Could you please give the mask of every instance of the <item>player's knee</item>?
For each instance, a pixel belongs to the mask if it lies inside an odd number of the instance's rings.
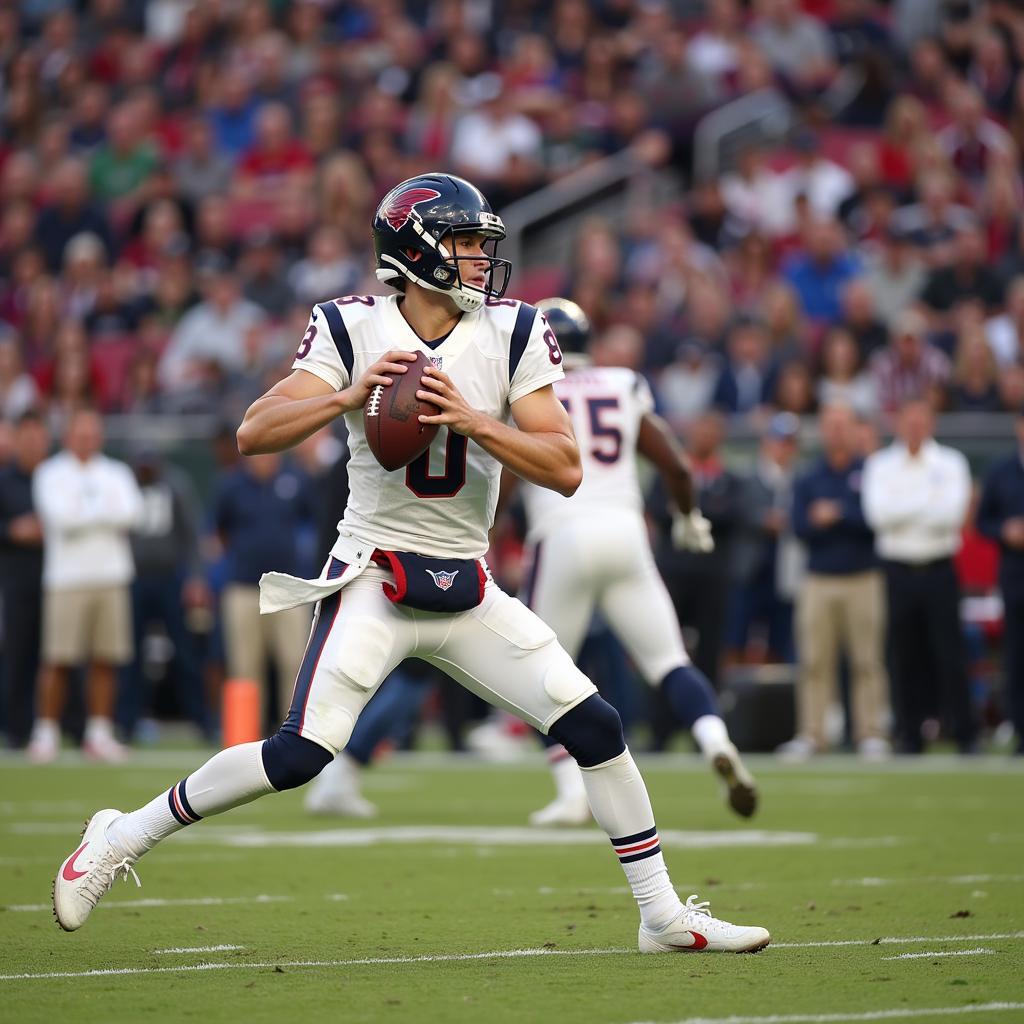
[[[613,759],[624,752],[625,744],[621,720],[617,711],[599,695],[594,694],[559,718],[549,729],[549,735],[561,743],[582,768],[593,767]]]
[[[317,776],[332,759],[331,752],[314,742],[290,732],[279,732],[263,742],[262,754],[264,767],[268,780],[275,790],[282,791],[302,786]]]

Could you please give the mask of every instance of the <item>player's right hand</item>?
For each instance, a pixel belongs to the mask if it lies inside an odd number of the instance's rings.
[[[711,523],[698,509],[694,509],[687,515],[680,514],[673,518],[671,535],[673,544],[677,549],[699,553],[711,553],[714,549],[714,542],[711,530]]]
[[[379,360],[366,369],[358,379],[344,391],[344,403],[347,410],[354,410],[362,407],[366,402],[373,388],[379,385],[390,387],[394,381],[385,374],[404,374],[407,370],[407,364],[416,360],[416,354],[408,351],[392,350],[387,353]]]

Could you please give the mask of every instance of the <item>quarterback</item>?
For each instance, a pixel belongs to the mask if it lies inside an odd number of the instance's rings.
[[[757,789],[729,738],[710,683],[688,658],[672,603],[654,563],[643,515],[643,501],[635,455],[647,457],[662,475],[677,508],[672,537],[678,547],[703,551],[713,548],[710,525],[696,507],[688,465],[666,423],[654,413],[654,399],[644,378],[626,367],[594,366],[589,356],[590,324],[579,305],[557,297],[538,303],[563,352],[566,376],[554,384],[555,394],[569,413],[579,445],[585,478],[571,498],[529,483],[524,490],[531,558],[523,600],[554,630],[560,645],[576,659],[594,607],[599,607],[649,685],[661,687],[678,719],[690,729],[707,762],[724,783],[729,804],[741,816],[750,817],[757,807]],[[549,733],[545,738],[557,793],[555,800],[530,816],[535,825],[581,824],[591,818],[579,770],[562,745]]]
[[[598,694],[540,618],[493,583],[483,561],[503,466],[530,483],[571,495],[581,482],[580,458],[570,422],[551,385],[563,377],[561,351],[542,315],[528,305],[503,298],[511,265],[495,254],[505,228],[476,187],[451,175],[431,173],[400,183],[381,201],[373,223],[378,278],[396,289],[390,297],[348,296],[315,306],[291,372],[249,408],[237,432],[239,450],[246,455],[287,449],[343,414],[350,433],[350,497],[334,548],[318,579],[306,581],[269,573],[260,584],[264,612],[315,601],[313,624],[285,723],[269,740],[230,746],[136,811],[100,810],[55,876],[54,911],[65,930],[79,929],[119,874],[127,878],[139,858],[172,833],[258,797],[307,784],[345,747],[359,713],[386,675],[406,657],[419,657],[561,743],[580,766],[594,819],[607,832],[640,910],[639,946],[643,952],[760,950],[770,942],[765,928],[735,926],[710,916],[706,903],[680,901],[668,876],[646,787],[624,742],[619,715]],[[440,410],[421,419],[441,427],[429,449],[403,469],[386,472],[369,449],[363,426],[362,409],[373,388],[390,386],[419,352],[430,359],[417,393]]]

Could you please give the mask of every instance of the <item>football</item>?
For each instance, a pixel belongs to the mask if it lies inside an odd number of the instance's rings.
[[[416,398],[423,372],[430,364],[424,353],[418,352],[416,361],[407,364],[409,368],[405,374],[388,375],[397,378],[391,387],[377,385],[370,393],[363,410],[365,434],[370,448],[377,460],[386,470],[391,471],[407,466],[429,447],[437,433],[438,426],[421,424],[418,419],[419,415],[435,415],[441,410],[434,404]]]

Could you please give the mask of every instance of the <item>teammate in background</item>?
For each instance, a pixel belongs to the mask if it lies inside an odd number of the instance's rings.
[[[55,879],[54,908],[59,925],[70,931],[81,926],[118,875],[134,873],[134,863],[158,842],[192,823],[268,794],[305,785],[346,746],[358,715],[386,675],[406,657],[421,657],[485,699],[559,740],[580,764],[594,817],[609,836],[640,909],[639,947],[644,953],[689,950],[757,951],[770,942],[767,930],[717,921],[695,895],[682,904],[668,876],[646,787],[624,741],[619,716],[576,667],[543,621],[493,583],[483,563],[503,466],[532,483],[572,495],[581,481],[580,458],[570,421],[550,386],[563,376],[557,340],[533,306],[502,299],[510,264],[494,254],[505,228],[476,187],[461,179],[432,172],[403,182],[383,197],[373,223],[378,279],[396,287],[398,296],[342,298],[315,306],[290,375],[250,406],[238,431],[239,449],[246,455],[289,448],[343,414],[350,436],[350,496],[331,557],[315,581],[267,573],[261,582],[264,612],[317,601],[312,629],[286,721],[271,739],[229,747],[135,812],[105,809],[92,816],[79,846],[64,860]],[[438,414],[419,419],[442,426],[429,449],[403,469],[387,472],[377,463],[367,443],[361,410],[373,388],[390,386],[419,352],[433,357],[416,394],[440,407]]]
[[[757,789],[728,734],[709,680],[690,662],[670,597],[655,565],[643,513],[644,504],[635,457],[637,453],[654,463],[676,507],[672,535],[676,547],[705,553],[713,548],[710,524],[695,505],[693,482],[684,455],[666,423],[654,413],[653,397],[644,378],[629,368],[594,365],[588,352],[591,325],[579,305],[559,297],[538,302],[563,351],[566,376],[554,384],[554,392],[570,416],[580,449],[584,480],[574,495],[567,497],[529,483],[523,490],[531,558],[523,596],[524,602],[553,628],[561,646],[576,659],[595,606],[599,608],[648,684],[661,687],[680,722],[688,728],[713,771],[724,781],[729,805],[739,816],[750,817],[757,807]],[[534,825],[583,824],[591,819],[581,772],[562,744],[550,735],[544,736],[556,789],[556,799],[529,817]]]

